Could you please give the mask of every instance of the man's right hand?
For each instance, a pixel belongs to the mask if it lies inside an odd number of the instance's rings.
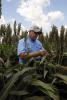
[[[50,54],[45,50],[41,50],[40,53],[41,56],[45,56],[44,55],[48,56]]]

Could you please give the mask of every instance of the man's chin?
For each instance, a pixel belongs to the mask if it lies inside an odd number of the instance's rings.
[[[35,41],[37,39],[32,39],[32,41]]]
[[[33,41],[34,41],[37,39],[35,38],[30,39]]]

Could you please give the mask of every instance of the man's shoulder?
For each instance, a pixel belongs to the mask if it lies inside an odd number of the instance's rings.
[[[21,40],[20,38],[19,43],[24,42],[24,38],[22,39]]]
[[[37,38],[36,42],[37,44],[42,45],[42,44]]]

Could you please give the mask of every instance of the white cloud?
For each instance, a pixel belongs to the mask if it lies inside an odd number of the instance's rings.
[[[1,16],[0,23],[0,25],[3,24],[7,23],[6,22],[4,16]]]
[[[17,10],[17,11],[20,15],[25,17],[25,19],[32,22],[32,24],[35,24],[39,26],[43,26],[41,27],[45,26],[46,30],[47,28],[50,24],[48,21],[48,17],[44,14],[43,10],[43,6],[49,5],[50,4],[50,0],[35,0],[37,1],[33,0],[29,0],[25,1],[26,0],[21,0],[21,2]]]
[[[49,12],[47,16],[48,16],[51,21],[54,21],[59,19],[62,20],[64,19],[64,14],[60,11],[55,11],[53,12]]]
[[[67,25],[65,25],[65,29],[67,29]]]
[[[53,22],[56,21],[57,19],[62,20],[63,20],[64,16],[62,12],[61,11],[49,12],[48,11],[47,15],[43,9],[43,7],[46,11],[46,7],[50,5],[50,0],[35,0],[37,1],[33,0],[21,0],[20,4],[17,9],[17,13],[18,13],[25,18],[25,20],[29,21],[33,24],[35,24],[42,27],[44,31],[45,29],[46,31],[50,28],[52,20]]]

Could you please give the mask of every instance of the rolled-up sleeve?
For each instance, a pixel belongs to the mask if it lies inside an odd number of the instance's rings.
[[[20,55],[21,53],[25,53],[26,49],[25,51],[25,44],[23,40],[19,40],[18,45],[17,54]]]

